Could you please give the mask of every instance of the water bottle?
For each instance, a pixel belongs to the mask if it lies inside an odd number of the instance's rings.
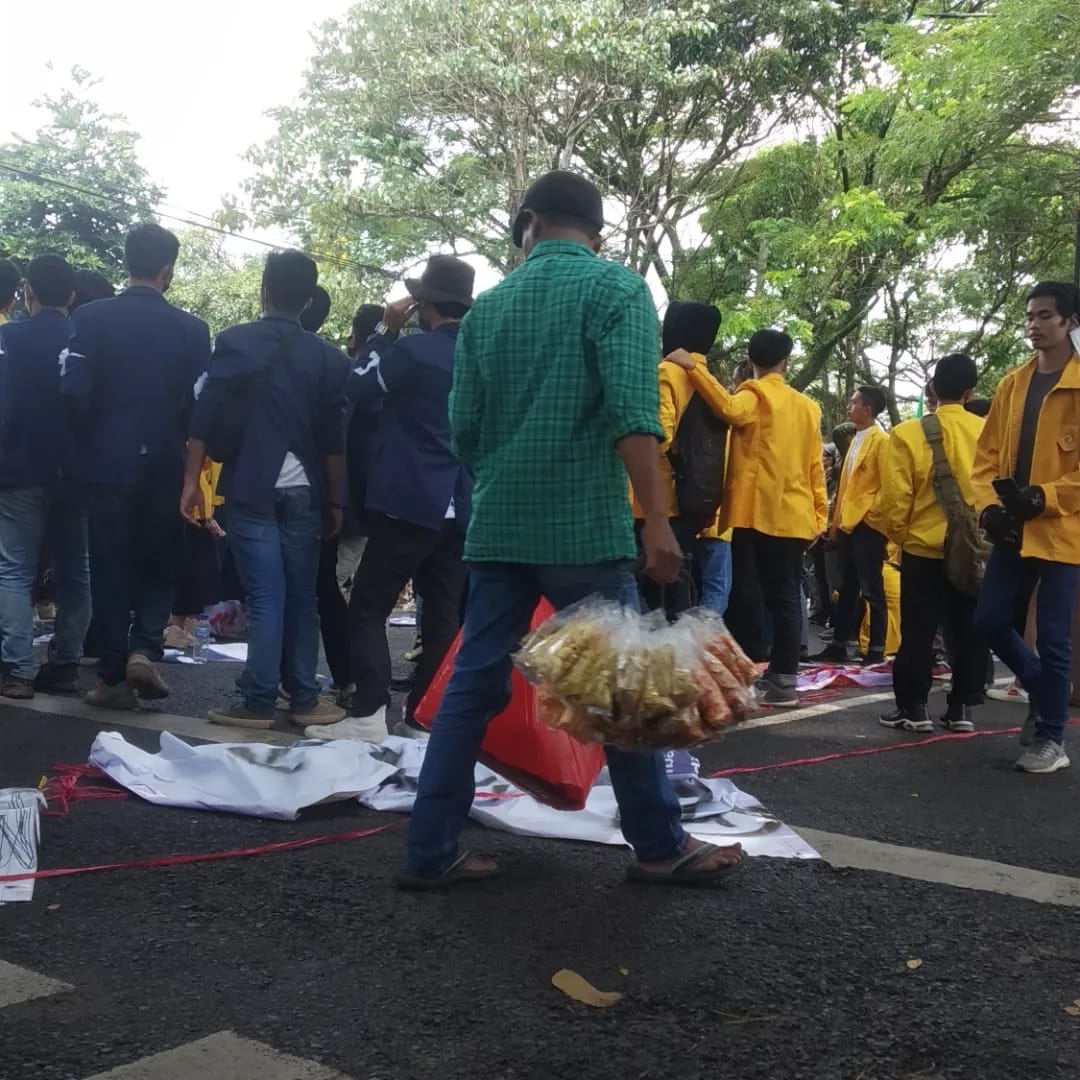
[[[201,615],[192,634],[191,659],[197,663],[205,662],[205,650],[211,639],[211,630],[208,618],[204,615]]]

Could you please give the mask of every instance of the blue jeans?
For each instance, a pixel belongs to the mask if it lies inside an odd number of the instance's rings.
[[[511,655],[526,634],[533,611],[542,595],[558,610],[595,593],[637,608],[637,587],[627,564],[613,563],[589,566],[536,566],[476,562],[470,566],[469,588],[462,641],[427,747],[406,842],[406,869],[413,874],[436,877],[458,856],[458,842],[475,794],[474,768],[488,722],[505,708],[511,696]],[[680,823],[680,810],[659,753],[625,752],[608,748],[606,754],[624,835],[642,861],[675,858],[687,839]]]
[[[1018,552],[997,545],[991,554],[975,611],[975,630],[1017,677],[1038,712],[1037,737],[1063,743],[1068,714],[1072,661],[1071,628],[1080,567],[1032,558],[1021,558]],[[1038,656],[1029,648],[1015,628],[1018,611],[1024,611],[1037,584],[1039,589],[1036,616]]]
[[[700,604],[721,616],[726,612],[731,589],[732,572],[731,545],[729,541],[712,538],[698,539],[696,544],[702,584]]]
[[[87,521],[85,507],[67,492],[57,488],[36,487],[0,490],[0,656],[6,669],[19,678],[33,679],[37,669],[33,652],[33,614],[32,593],[44,544],[50,555],[57,612],[55,634],[49,648],[50,662],[77,665],[82,655],[83,643],[90,620],[90,579],[87,546]]]
[[[308,487],[278,490],[273,514],[262,514],[233,501],[229,510],[229,541],[240,581],[248,598],[248,658],[238,684],[247,709],[266,714],[273,714],[283,657],[290,684],[285,687],[294,707],[305,708],[316,703],[318,696],[317,672],[319,633],[316,594],[321,535],[321,515]]]

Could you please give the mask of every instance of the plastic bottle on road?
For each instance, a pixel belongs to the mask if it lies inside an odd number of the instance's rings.
[[[205,651],[211,640],[211,630],[208,618],[203,614],[198,620],[197,624],[192,634],[191,658],[196,663],[206,662]]]

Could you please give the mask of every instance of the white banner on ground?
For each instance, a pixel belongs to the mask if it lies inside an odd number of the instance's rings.
[[[135,747],[116,732],[102,732],[94,739],[89,761],[118,783],[145,800],[159,805],[218,810],[284,820],[296,820],[301,809],[324,802],[356,798],[369,809],[407,813],[412,807],[427,742],[390,737],[379,746],[347,740],[296,743],[288,747],[252,743],[191,745],[168,733],[162,733],[160,753],[152,754]],[[667,754],[668,770],[682,805],[685,827],[695,836],[716,841],[741,842],[749,855],[813,859],[818,854],[800,837],[729,780],[700,780],[696,760],[686,752]],[[475,773],[477,792],[470,816],[484,825],[520,835],[624,845],[617,807],[606,769],[601,773],[582,811],[560,812],[542,804],[480,764]]]

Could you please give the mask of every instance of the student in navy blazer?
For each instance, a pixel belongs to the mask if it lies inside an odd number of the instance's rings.
[[[0,326],[0,606],[0,634],[4,673],[0,682],[0,696],[18,699],[32,698],[36,689],[52,692],[74,692],[83,643],[90,618],[90,589],[85,508],[75,473],[76,461],[61,403],[59,357],[69,342],[72,329],[66,310],[75,292],[75,274],[68,262],[58,255],[41,255],[31,261],[27,269],[24,299],[30,318]],[[44,544],[49,549],[57,607],[56,624],[47,664],[38,671],[34,657],[32,592]]]
[[[86,696],[90,704],[116,709],[135,709],[137,695],[150,700],[167,697],[169,690],[152,662],[163,658],[162,638],[170,613],[181,523],[177,511],[183,473],[187,428],[196,381],[206,369],[211,348],[208,324],[170,304],[164,297],[172,281],[179,248],[177,237],[157,224],[135,225],[124,242],[129,286],[118,296],[81,305],[73,314],[74,338],[61,357],[61,389],[88,491],[88,515],[93,619],[100,650],[98,685]]]
[[[268,255],[262,281],[263,318],[219,333],[206,379],[201,385],[191,424],[186,476],[180,506],[182,516],[194,524],[206,515],[197,478],[209,445],[227,413],[240,419],[239,449],[222,467],[218,488],[227,503],[228,540],[248,602],[248,658],[238,684],[242,699],[237,705],[210,710],[210,722],[256,728],[272,728],[283,655],[288,679],[289,720],[301,726],[343,720],[345,711],[320,702],[317,676],[319,621],[315,599],[321,539],[338,535],[342,519],[346,359],[336,348],[302,328],[299,319],[317,285],[317,265],[300,251],[283,251]]]
[[[307,728],[310,737],[355,737],[377,742],[387,734],[386,709],[390,701],[391,663],[385,630],[386,620],[403,588],[411,580],[423,600],[420,631],[424,644],[400,733],[409,734],[414,712],[457,632],[466,571],[462,558],[464,534],[471,506],[472,475],[452,454],[448,410],[458,326],[472,303],[473,268],[452,256],[436,256],[430,259],[422,278],[405,282],[411,296],[386,307],[382,321],[360,354],[349,380],[349,395],[359,408],[370,410],[381,403],[375,446],[368,466],[365,502],[369,539],[353,582],[350,604],[352,676],[357,688],[349,706],[350,718],[338,726]],[[423,332],[401,337],[400,331],[414,312]]]

